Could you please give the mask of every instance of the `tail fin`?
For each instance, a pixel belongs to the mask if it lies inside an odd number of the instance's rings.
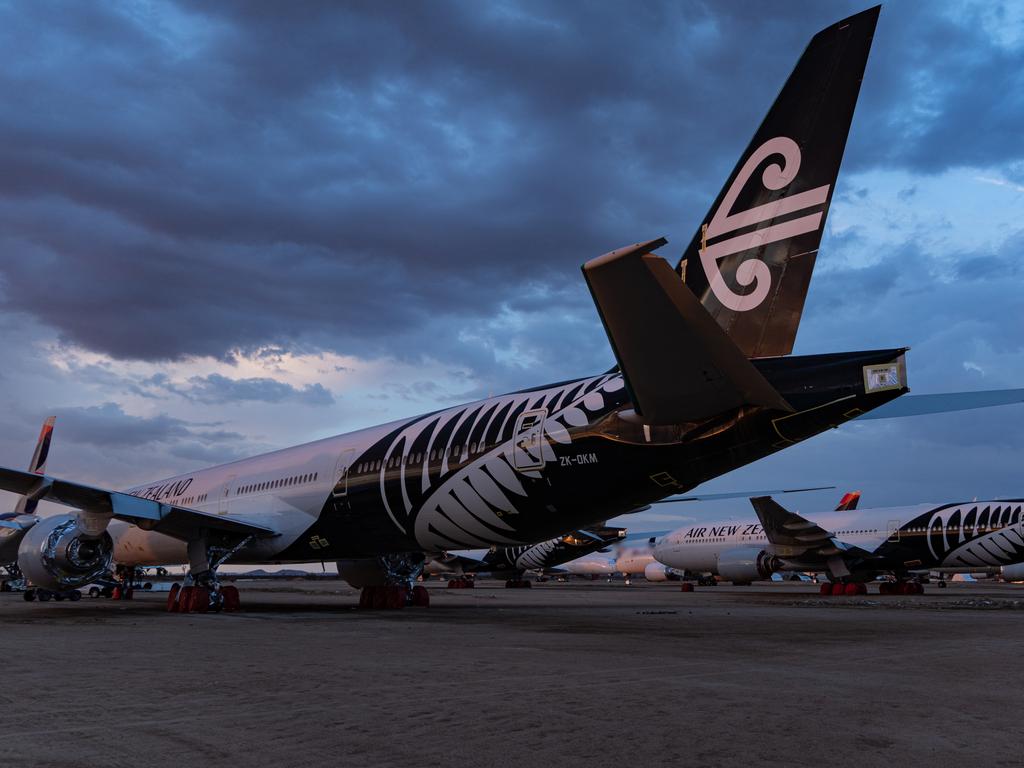
[[[45,467],[50,447],[55,420],[55,416],[50,416],[44,421],[28,470],[30,472],[41,475],[45,473]],[[38,502],[23,495],[16,504],[15,514],[33,514]]]
[[[681,259],[677,270],[690,288],[747,357],[777,356],[791,353],[859,91],[880,7],[874,7],[830,26],[814,36]]]
[[[855,491],[851,492],[847,492],[841,499],[835,511],[852,511],[857,508],[861,495],[861,491]]]

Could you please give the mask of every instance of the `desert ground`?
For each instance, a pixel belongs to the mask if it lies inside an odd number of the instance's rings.
[[[18,594],[0,594],[0,649],[2,653],[0,764],[14,766],[350,765],[359,766],[727,766],[1020,765],[1024,760],[1019,723],[1023,676],[1024,586],[954,583],[921,596],[820,598],[814,585],[768,583],[745,588],[718,586],[682,594],[677,584],[546,583],[529,590],[506,590],[501,582],[483,582],[473,590],[449,590],[431,581],[432,607],[359,612],[357,592],[341,582],[240,582],[245,610],[233,615],[180,615],[163,612],[165,594],[140,595],[132,602],[84,599],[76,603],[25,603]]]

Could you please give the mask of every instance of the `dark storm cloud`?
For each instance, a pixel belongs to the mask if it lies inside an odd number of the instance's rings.
[[[252,402],[274,403],[289,402],[317,406],[326,406],[335,403],[334,398],[330,391],[317,382],[300,388],[269,378],[260,377],[233,379],[216,373],[205,376],[192,376],[184,386],[171,382],[165,375],[159,374],[140,383],[142,392],[163,391],[205,404],[218,404]]]
[[[119,404],[108,402],[103,405],[52,409],[52,415],[56,416],[60,426],[60,440],[106,448],[127,448],[157,444],[172,444],[181,442],[197,441],[207,443],[229,443],[241,441],[244,437],[238,433],[217,429],[216,425],[191,423],[165,414],[149,417],[134,416],[124,412]]]
[[[206,354],[223,357],[268,345],[414,358],[426,352],[483,371],[515,371],[516,354],[540,366],[604,365],[610,358],[577,268],[591,256],[639,239],[670,233],[678,250],[701,215],[811,33],[862,4],[805,2],[772,5],[680,3],[612,4],[461,3],[379,4],[184,3],[149,6],[61,3],[19,4],[0,12],[0,178],[0,288],[7,309],[30,313],[71,341],[116,357],[157,359]],[[885,163],[926,170],[1023,156],[1017,136],[1022,52],[996,46],[971,16],[922,4],[893,4],[884,11],[846,168]],[[503,311],[526,312],[521,338],[498,325]]]

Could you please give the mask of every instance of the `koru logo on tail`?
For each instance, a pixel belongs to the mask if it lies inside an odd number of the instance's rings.
[[[770,190],[780,190],[795,179],[800,168],[801,154],[797,143],[789,138],[780,136],[769,140],[756,149],[745,163],[703,232],[700,258],[712,292],[725,307],[735,311],[749,311],[759,306],[768,295],[771,284],[771,273],[767,264],[755,257],[743,261],[736,270],[736,280],[743,287],[754,285],[754,289],[746,295],[737,294],[726,283],[718,267],[718,261],[727,256],[820,229],[824,212],[818,212],[719,241],[708,247],[707,240],[756,224],[826,203],[830,185],[825,185],[733,214],[732,208],[747,182],[761,163],[773,155],[781,155],[783,163],[772,163],[766,167],[761,177],[764,187]]]

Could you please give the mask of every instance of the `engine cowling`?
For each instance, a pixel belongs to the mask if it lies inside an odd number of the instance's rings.
[[[360,559],[346,559],[337,561],[337,565],[339,576],[353,587],[359,589],[370,586],[381,586],[386,584],[386,574],[376,558],[364,558]]]
[[[759,548],[753,547],[742,547],[724,551],[719,555],[717,573],[724,580],[736,583],[748,583],[754,580],[770,578],[771,574],[779,568],[779,561],[777,557]]]
[[[663,582],[668,580],[668,570],[666,566],[657,562],[652,562],[647,565],[644,570],[644,576],[647,581],[656,582]]]
[[[1015,582],[1024,581],[1024,563],[1018,563],[1016,564],[1001,566],[1001,575],[1006,581]]]
[[[82,586],[98,578],[109,570],[114,545],[109,534],[103,527],[96,534],[86,531],[78,517],[71,515],[58,515],[42,519],[27,531],[18,548],[18,565],[24,575],[33,585],[47,589],[61,590]]]

